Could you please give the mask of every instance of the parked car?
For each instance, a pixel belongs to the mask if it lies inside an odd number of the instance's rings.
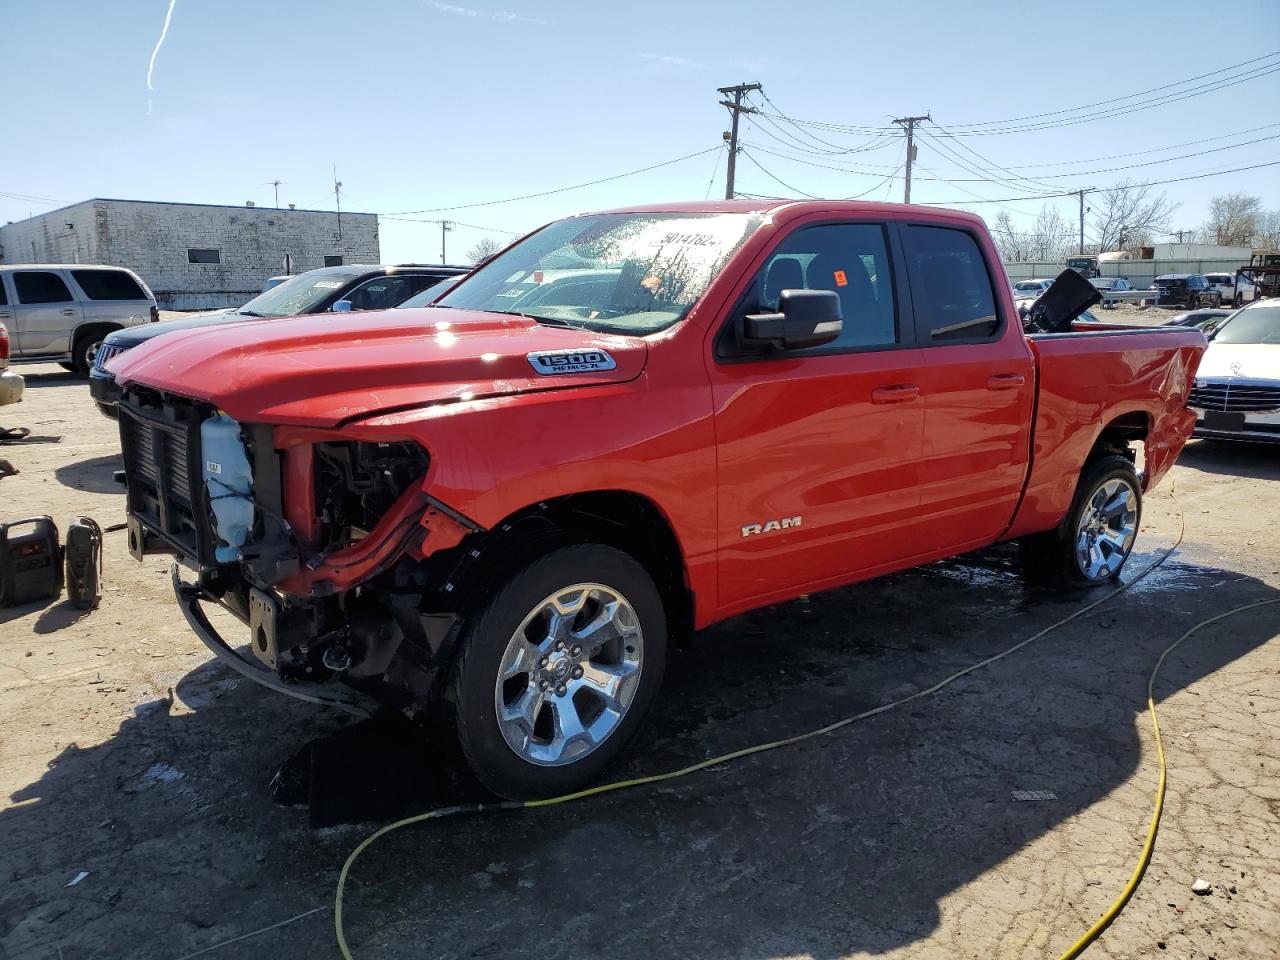
[[[90,392],[100,412],[112,419],[115,415],[114,405],[121,393],[107,364],[123,352],[161,335],[250,320],[269,319],[330,311],[371,310],[389,308],[442,280],[466,272],[467,268],[447,266],[406,266],[350,265],[315,269],[289,278],[238,308],[200,313],[139,329],[119,331],[106,338],[90,370]]]
[[[1176,314],[1164,322],[1164,326],[1179,326],[1192,327],[1199,329],[1207,335],[1220,326],[1224,319],[1233,313],[1232,309],[1216,308],[1195,310]]]
[[[1263,300],[1235,311],[1214,333],[1196,374],[1189,402],[1197,417],[1195,436],[1216,439],[1280,442],[1280,301]]]
[[[8,324],[11,336],[11,359],[15,362],[55,362],[83,376],[89,372],[101,343],[111,332],[159,321],[156,299],[141,278],[134,272],[120,267],[81,265],[0,265],[0,320]]]
[[[1125,278],[1104,278],[1098,277],[1090,280],[1094,287],[1104,294],[1111,292],[1119,292],[1128,291],[1133,289]]]
[[[1117,577],[1137,537],[1142,497],[1172,466],[1195,421],[1185,402],[1205,340],[1197,330],[1146,330],[1026,337],[997,250],[978,215],[883,203],[746,201],[676,204],[570,217],[533,232],[469,274],[431,308],[233,325],[155,341],[116,360],[131,553],[174,552],[200,573],[188,584],[174,564],[174,590],[187,622],[215,655],[277,691],[351,707],[353,688],[426,721],[438,714],[479,781],[508,798],[567,793],[596,778],[623,750],[657,696],[669,643],[734,614],[1004,541],[1021,540],[1028,573],[1038,580],[1087,588]],[[1097,293],[1071,273],[1042,298],[1057,330]],[[220,603],[248,625],[253,659],[240,659],[205,617],[203,603]],[[606,293],[570,282],[531,305],[524,285],[569,263],[601,280]],[[1146,441],[1141,476],[1130,442]]]
[[[24,378],[9,369],[11,347],[9,334],[4,324],[0,322],[0,407],[21,401],[25,385]]]
[[[1014,296],[1018,299],[1029,298],[1037,298],[1046,291],[1053,282],[1053,278],[1048,279],[1033,279],[1017,281],[1013,285]]]
[[[1218,291],[1210,285],[1202,275],[1181,274],[1158,276],[1152,284],[1157,292],[1156,306],[1183,306],[1192,310],[1202,307],[1217,307],[1221,305],[1222,298]]]
[[[1231,304],[1236,307],[1255,300],[1259,298],[1260,292],[1257,286],[1247,275],[1234,273],[1214,273],[1204,275],[1206,280],[1213,289],[1217,291],[1220,297],[1220,302]]]
[[[443,279],[426,288],[398,305],[398,308],[412,308],[428,306],[441,297],[463,279],[464,273]]]

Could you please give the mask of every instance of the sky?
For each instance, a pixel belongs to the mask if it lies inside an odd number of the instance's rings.
[[[332,210],[335,167],[344,210],[380,213],[384,262],[440,262],[439,219],[457,224],[447,237],[447,258],[454,263],[482,236],[504,241],[557,217],[592,209],[724,195],[727,116],[716,87],[759,81],[769,99],[752,96],[767,115],[744,117],[736,189],[752,194],[902,200],[902,137],[880,135],[894,117],[932,114],[920,143],[911,199],[976,210],[990,221],[1004,208],[1024,227],[1046,202],[1075,218],[1076,198],[1007,200],[1134,179],[1162,180],[1280,160],[1280,71],[1126,115],[1064,125],[1069,109],[1111,100],[1280,52],[1280,2],[1222,0],[1211,7],[1171,0],[1159,5],[971,2],[670,2],[625,3],[515,0],[173,1],[168,30],[157,48],[171,0],[0,0],[0,61],[4,66],[7,131],[0,144],[0,223],[94,197],[272,206],[277,179],[280,205]],[[1179,206],[1172,229],[1200,226],[1212,196],[1240,190],[1280,209],[1280,165],[1160,186]],[[511,202],[492,203],[608,177],[693,154],[689,159],[592,186]],[[1013,131],[947,139],[943,131],[1008,129]],[[1197,82],[1232,79],[1245,66]],[[782,116],[824,124],[792,126]],[[1004,204],[964,203],[975,195]]]

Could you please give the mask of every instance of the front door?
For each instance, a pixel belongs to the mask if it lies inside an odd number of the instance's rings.
[[[71,350],[71,336],[81,319],[81,306],[73,297],[63,277],[57,272],[45,270],[16,270],[10,274],[16,296],[12,307],[22,354],[28,357],[65,354]]]
[[[717,449],[720,608],[726,612],[784,598],[807,589],[837,584],[878,569],[894,566],[927,549],[917,523],[918,471],[925,404],[918,381],[921,357],[908,324],[901,323],[904,280],[894,272],[889,231],[883,223],[838,223],[802,225],[780,240],[741,301],[736,313],[772,312],[782,289],[834,290],[842,301],[843,333],[834,343],[812,349],[761,354],[748,351],[731,335],[736,314],[717,338],[711,368]]]
[[[901,227],[923,361],[919,381],[926,399],[923,448],[920,466],[920,509],[938,551],[960,551],[993,542],[1008,525],[1026,479],[1030,453],[1030,431],[1035,393],[1034,365],[1030,349],[1015,317],[1002,318],[994,293],[995,266],[984,255],[975,235],[964,229],[915,224]]]

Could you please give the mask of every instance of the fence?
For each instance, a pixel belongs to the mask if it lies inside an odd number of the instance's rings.
[[[1156,277],[1169,274],[1234,273],[1239,267],[1247,265],[1239,259],[1163,259],[1159,260],[1137,260],[1106,262],[1101,265],[1101,276],[1106,277],[1123,277],[1135,288],[1141,289],[1148,288]],[[1004,264],[1010,281],[1055,277],[1066,268],[1062,262],[1018,262]]]

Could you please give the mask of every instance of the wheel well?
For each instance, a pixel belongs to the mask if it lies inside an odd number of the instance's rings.
[[[1115,418],[1106,425],[1099,434],[1085,462],[1086,466],[1097,460],[1109,455],[1119,455],[1127,457],[1132,463],[1136,455],[1131,443],[1145,441],[1149,433],[1151,422],[1150,415],[1143,411],[1133,411]]]
[[[75,329],[72,342],[72,352],[74,353],[79,345],[83,343],[87,337],[100,334],[104,335],[123,328],[120,324],[108,322],[92,322],[82,324]]]
[[[598,543],[612,546],[632,556],[646,568],[661,593],[668,620],[668,634],[673,642],[681,642],[693,634],[694,598],[688,587],[683,554],[671,525],[657,505],[645,497],[628,491],[607,490],[575,494],[538,503],[518,511],[483,533],[470,536],[451,552],[446,565],[436,566],[437,557],[428,560],[446,579],[441,592],[457,599],[447,605],[464,614],[470,598],[485,597],[522,567],[552,550],[575,543]]]

